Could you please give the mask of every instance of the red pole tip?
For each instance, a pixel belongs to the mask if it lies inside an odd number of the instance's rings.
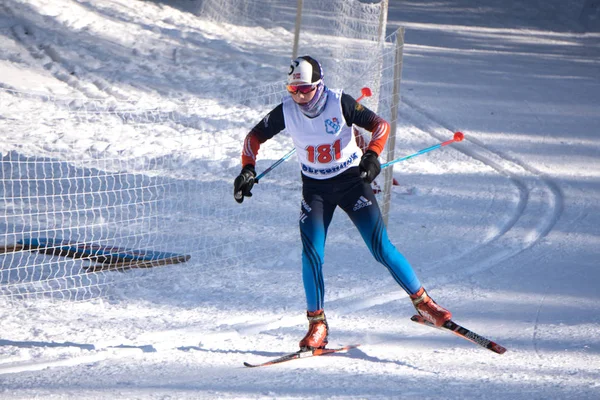
[[[463,140],[464,138],[464,134],[461,132],[455,132],[453,137],[454,141],[459,142]]]
[[[366,97],[370,97],[372,94],[371,89],[367,87],[363,87],[361,90],[361,94]]]

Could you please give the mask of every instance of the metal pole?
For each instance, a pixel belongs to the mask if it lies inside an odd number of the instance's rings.
[[[378,40],[382,45],[385,41],[385,38],[387,22],[388,8],[389,1],[387,0],[382,0],[381,3],[380,19],[379,23],[378,32]]]
[[[393,91],[391,110],[390,133],[387,145],[387,160],[394,160],[398,112],[400,101],[400,87],[402,71],[404,39],[405,28],[401,27],[397,30],[396,41],[396,46],[394,68]],[[382,211],[385,224],[388,224],[392,185],[393,183],[393,168],[386,168],[384,171],[384,192],[383,209]]]
[[[294,41],[293,46],[292,59],[293,59],[297,58],[298,54],[299,37],[302,15],[303,4],[303,0],[297,0],[297,9],[295,26]]]
[[[375,97],[371,100],[371,107],[376,113],[380,112],[379,108],[380,104],[379,103],[380,95],[382,92],[381,84],[383,72],[384,71],[383,66],[385,62],[384,57],[375,57],[378,58],[377,63],[371,70],[369,73],[371,77],[369,79],[372,81],[371,86],[377,89],[375,93]],[[388,7],[389,0],[380,0],[380,7],[378,31],[376,40],[377,42],[377,56],[382,56],[385,52],[386,43],[385,42],[387,25]]]

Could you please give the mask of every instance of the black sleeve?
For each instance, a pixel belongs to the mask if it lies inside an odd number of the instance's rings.
[[[342,93],[341,99],[342,111],[348,125],[351,126],[354,124],[371,132],[375,129],[382,120],[382,118],[372,111],[358,102],[352,97],[346,93]]]
[[[283,112],[283,106],[281,103],[266,115],[252,130],[256,136],[260,143],[263,143],[285,129],[285,122]]]

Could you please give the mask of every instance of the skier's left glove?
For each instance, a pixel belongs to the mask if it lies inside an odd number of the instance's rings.
[[[375,178],[380,174],[381,168],[377,153],[371,150],[367,150],[362,157],[359,166],[360,175],[368,184],[372,183]]]
[[[252,195],[251,190],[255,182],[256,172],[254,166],[250,164],[245,165],[236,179],[234,182],[234,197],[237,202],[242,203],[245,197],[251,197]]]

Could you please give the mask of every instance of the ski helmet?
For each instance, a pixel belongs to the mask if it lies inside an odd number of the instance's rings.
[[[292,61],[288,75],[288,85],[296,84],[312,84],[319,83],[323,78],[323,73],[322,68],[319,62],[310,56],[301,56]]]

